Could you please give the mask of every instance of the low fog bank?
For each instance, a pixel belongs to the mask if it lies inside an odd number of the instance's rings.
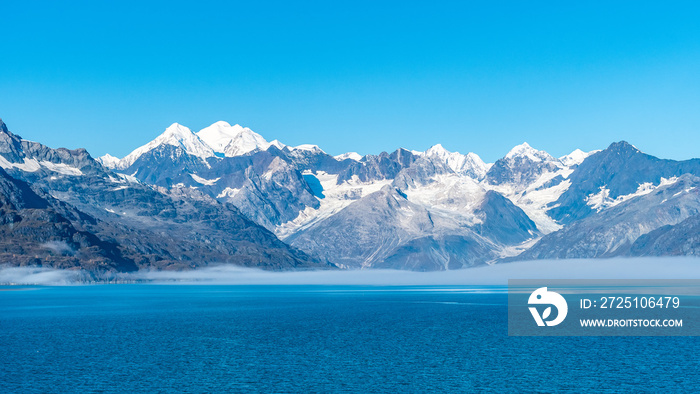
[[[64,285],[94,283],[214,284],[283,284],[348,285],[507,285],[508,279],[700,279],[700,258],[680,257],[649,258],[550,260],[517,262],[452,271],[420,272],[385,270],[317,271],[272,272],[226,265],[216,266],[189,271],[142,271],[126,274],[107,273],[98,275],[77,270],[56,270],[33,267],[0,267],[0,284],[33,285]]]
[[[83,271],[77,270],[68,270],[52,269],[40,267],[12,267],[0,266],[0,285],[69,285],[86,282],[90,275]]]

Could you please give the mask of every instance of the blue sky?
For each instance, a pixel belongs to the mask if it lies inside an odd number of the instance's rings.
[[[622,2],[525,2],[471,1],[448,2],[370,2],[358,1],[319,2],[142,2],[5,2],[2,6],[2,33],[0,37],[0,115],[13,132],[53,147],[86,147],[95,157],[108,152],[121,157],[152,139],[175,121],[196,131],[220,119],[250,127],[267,138],[290,144],[315,143],[332,155],[344,152],[377,153],[401,147],[423,150],[436,143],[464,153],[472,151],[493,162],[523,140],[558,157],[576,148],[587,150],[604,148],[611,142],[624,139],[650,154],[679,160],[700,155],[700,3]]]

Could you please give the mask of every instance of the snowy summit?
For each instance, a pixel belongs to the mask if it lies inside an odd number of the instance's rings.
[[[236,124],[232,126],[228,123],[224,121],[219,121],[203,129],[197,133],[197,136],[211,147],[215,152],[223,154],[227,157],[233,157],[242,155],[257,150],[267,150],[271,144],[265,140],[262,136],[249,129]]]
[[[429,158],[437,159],[444,162],[448,167],[458,174],[470,176],[475,179],[480,179],[484,177],[488,168],[488,167],[479,156],[471,152],[465,155],[461,154],[458,152],[451,152],[447,150],[440,144],[436,144],[424,152],[422,156]]]
[[[180,147],[190,154],[204,159],[214,156],[214,152],[210,146],[205,143],[195,134],[188,128],[177,123],[172,123],[162,134],[152,141],[147,144],[136,149],[128,155],[118,162],[118,168],[123,169],[127,168],[133,164],[140,156],[162,145],[170,145]]]
[[[527,158],[533,162],[550,161],[554,160],[554,158],[546,152],[537,150],[533,148],[526,142],[523,143],[512,148],[506,155],[504,159]]]
[[[120,161],[120,159],[116,157],[109,154],[106,154],[102,156],[97,158],[96,160],[105,167],[111,169],[116,169]]]

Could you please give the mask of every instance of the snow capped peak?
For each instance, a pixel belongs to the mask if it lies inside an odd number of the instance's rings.
[[[202,158],[206,158],[214,156],[212,149],[188,128],[177,123],[173,123],[170,127],[167,128],[163,134],[158,137],[151,143],[156,142],[155,146],[166,144],[182,148],[189,154]]]
[[[218,121],[196,133],[201,139],[210,144],[212,148],[217,148],[220,142],[225,146],[228,141],[229,140],[234,138],[243,131],[243,127],[237,124],[233,126],[224,121]]]
[[[487,166],[487,164],[476,154],[472,152],[469,152],[469,153],[464,156],[466,156],[468,160],[480,165],[481,166]]]
[[[292,148],[294,150],[300,150],[312,152],[325,153],[322,149],[316,145],[308,144],[302,144]]]
[[[189,154],[205,159],[214,156],[213,150],[194,133],[188,128],[177,123],[172,123],[162,134],[152,141],[147,144],[136,149],[128,155],[118,162],[117,168],[124,169],[130,166],[142,155],[162,145],[169,145],[179,147]]]
[[[210,127],[224,128],[228,128],[232,127],[228,122],[224,121],[218,121],[209,126]],[[237,124],[236,126],[238,126]]]
[[[190,129],[178,123],[174,123],[169,126],[159,138],[162,137],[168,138],[172,137],[179,138],[187,138],[191,134],[193,134]]]
[[[262,136],[254,132],[250,128],[245,128],[237,124],[231,125],[224,121],[219,121],[199,131],[196,135],[203,141],[209,145],[215,152],[223,154],[228,157],[239,156],[257,150],[267,150],[271,144],[265,140]]]
[[[452,153],[448,151],[440,144],[436,144],[429,148],[424,154],[428,156],[445,157],[449,156]]]
[[[270,146],[274,146],[281,150],[285,148],[287,146],[279,141],[279,140],[276,139],[270,142]]]
[[[102,156],[95,159],[106,168],[113,169],[117,167],[120,160],[120,159],[116,157],[109,154],[106,154]]]
[[[589,151],[591,152],[585,152],[579,149],[575,149],[574,151],[567,155],[560,157],[559,160],[566,166],[580,165],[586,158],[595,153],[599,150]]]
[[[533,148],[526,142],[518,145],[513,148],[506,154],[505,159],[523,158],[527,158],[534,162],[549,161],[556,160],[550,155],[544,151],[540,151]]]
[[[456,172],[463,174],[468,175],[475,179],[482,179],[485,177],[488,170],[491,167],[483,161],[478,155],[472,152],[467,153],[469,154],[463,155],[464,159],[463,164],[456,166]]]
[[[451,152],[447,150],[440,144],[436,144],[424,152],[423,156],[427,158],[440,161],[444,163],[457,174],[466,175],[475,179],[480,179],[485,176],[487,169],[487,165],[483,162],[479,156],[471,152],[466,155],[461,154],[458,152]]]
[[[240,156],[258,150],[266,150],[273,145],[280,149],[287,146],[276,140],[271,143],[266,141],[262,136],[245,127],[238,124],[232,125],[225,121],[218,121],[196,133],[184,126],[174,122],[158,137],[144,146],[138,148],[124,158],[120,160],[108,155],[104,156],[99,160],[107,168],[125,169],[132,165],[141,155],[162,145],[170,145],[180,147],[190,154],[204,159],[215,156],[215,152],[228,157]]]
[[[506,154],[505,158],[510,158],[518,156],[524,156],[530,154],[538,152],[533,148],[526,142],[521,143],[523,144],[518,145],[513,148]]]
[[[342,161],[348,159],[354,160],[359,162],[362,158],[362,156],[356,152],[347,152],[349,153],[344,153],[340,155],[334,156],[335,160]]]

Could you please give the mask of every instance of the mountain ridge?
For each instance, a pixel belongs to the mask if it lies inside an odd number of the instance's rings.
[[[90,241],[96,255],[109,257],[102,266],[107,270],[126,270],[128,266],[116,264],[121,257],[132,262],[131,268],[186,269],[212,264],[230,264],[274,270],[321,268],[332,268],[285,244],[271,233],[245,217],[235,206],[212,198],[194,189],[173,187],[166,188],[145,184],[131,176],[110,171],[96,161],[83,149],[52,149],[38,143],[24,140],[11,132],[3,125],[0,132],[0,166],[8,180],[6,185],[25,184],[46,201],[49,206],[31,211],[10,203],[6,204],[8,219],[31,215],[36,226],[30,229],[35,238],[15,238],[20,249],[24,244],[26,253],[36,253],[36,244],[46,246],[64,245],[58,249],[82,251],[68,235],[79,234]],[[28,257],[21,253],[3,256],[0,262],[13,265],[22,264]],[[2,229],[5,235],[4,241],[12,241],[16,226],[14,220],[6,220]],[[75,267],[97,270],[91,259],[71,259]],[[54,222],[65,223],[65,231],[54,233],[41,232],[42,227],[52,228]],[[24,201],[32,194],[21,194],[21,189],[7,187],[8,193]],[[47,257],[44,262],[50,265],[62,262]]]
[[[314,145],[299,147],[259,144],[240,155],[211,157],[201,162],[189,157],[186,151],[164,155],[178,160],[172,163],[152,156],[146,166],[161,175],[160,181],[153,180],[136,168],[127,170],[144,181],[169,187],[178,182],[240,207],[243,213],[275,233],[286,242],[324,260],[348,268],[371,268],[446,269],[505,261],[518,256],[528,258],[558,232],[587,216],[601,214],[628,200],[633,201],[685,173],[700,174],[695,162],[679,162],[657,159],[642,153],[628,142],[620,141],[602,150],[586,152],[577,149],[559,159],[524,142],[493,163],[484,163],[477,154],[452,152],[437,144],[422,152],[399,149],[374,155],[341,154],[333,157]],[[381,214],[373,219],[365,216],[365,211]],[[587,257],[587,253],[569,253],[569,257]],[[469,261],[456,255],[457,251],[471,256]],[[418,215],[409,220],[406,211]],[[422,225],[415,227],[419,217],[423,217]],[[395,221],[403,217],[407,220],[399,224]],[[559,255],[549,252],[536,255]]]
[[[404,149],[363,156],[351,152],[333,157],[315,145],[288,146],[278,141],[268,142],[264,137],[240,125],[220,121],[197,132],[175,123],[152,141],[138,148],[122,160],[106,155],[96,161],[84,150],[50,150],[5,133],[0,133],[0,167],[97,219],[113,221],[127,227],[136,225],[131,215],[140,218],[141,231],[161,231],[163,222],[177,227],[187,224],[208,234],[188,246],[197,249],[197,242],[226,238],[208,226],[227,228],[225,220],[202,216],[218,212],[244,227],[260,226],[270,233],[252,241],[273,246],[302,262],[291,267],[323,268],[336,266],[349,269],[391,268],[423,271],[457,269],[523,259],[609,257],[696,251],[691,233],[696,227],[700,197],[694,192],[700,172],[700,159],[677,161],[660,159],[644,153],[625,141],[612,143],[606,149],[586,152],[577,149],[559,159],[524,142],[493,163],[484,163],[477,154],[450,152],[439,143],[422,152]],[[132,183],[144,190],[135,201],[128,192]],[[266,254],[264,246],[248,255],[245,265],[254,264],[254,254]],[[235,251],[219,243],[216,247],[222,258]],[[188,205],[186,210],[176,208],[170,201]],[[155,253],[172,253],[172,246]],[[88,182],[69,182],[64,179],[80,179]],[[144,191],[150,187],[159,194]]]

